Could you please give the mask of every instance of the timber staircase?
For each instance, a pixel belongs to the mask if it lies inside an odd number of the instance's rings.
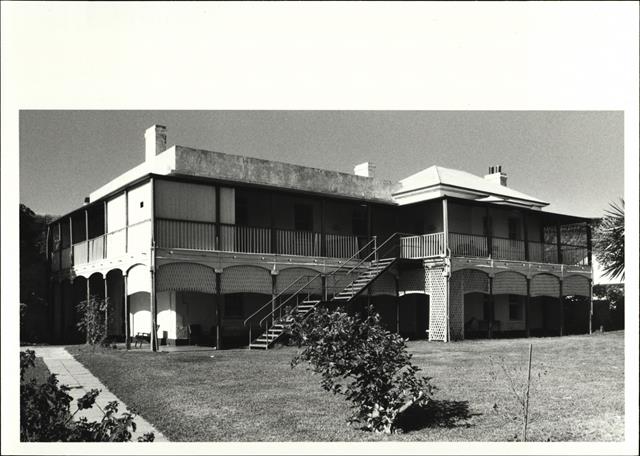
[[[354,273],[358,275],[346,286],[338,286],[339,291],[328,300],[327,291],[323,290],[325,297],[323,301],[311,298],[310,287],[313,282],[320,280],[321,274],[313,276],[301,276],[282,291],[278,295],[247,318],[244,323],[245,327],[249,322],[249,349],[268,349],[282,336],[289,325],[294,321],[294,317],[300,317],[304,320],[316,307],[324,302],[346,304],[358,296],[380,276],[396,262],[397,256],[378,259],[380,252],[388,253],[392,244],[392,239],[399,239],[397,232],[377,247],[375,237],[338,268],[326,276],[325,283],[332,277],[337,284],[340,278],[350,277]],[[266,312],[269,313],[258,322],[262,332],[258,338],[252,340],[252,327],[250,323]],[[360,260],[352,267],[354,259]],[[266,310],[271,306],[271,311]]]

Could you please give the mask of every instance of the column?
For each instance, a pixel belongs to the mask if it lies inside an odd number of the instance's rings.
[[[524,311],[525,323],[525,327],[526,337],[530,337],[530,314],[529,316],[530,308],[530,284],[531,280],[528,276],[526,279],[526,287],[525,306]]]
[[[150,271],[151,281],[151,291],[150,295],[151,315],[150,347],[153,352],[158,351],[157,322],[157,308],[155,284],[155,273],[152,267]],[[152,255],[155,254],[152,248]]]
[[[125,336],[125,346],[127,350],[130,350],[130,331],[129,324],[130,326],[129,316],[130,312],[129,312],[128,289],[128,277],[126,273],[123,274],[124,288],[124,295],[123,299],[124,307]]]
[[[109,319],[109,312],[108,308],[109,306],[108,291],[108,287],[107,276],[105,273],[104,278],[104,295],[105,309],[104,313],[105,321],[105,336],[108,336],[109,330],[108,317]]]
[[[223,302],[223,296],[221,292],[221,281],[222,273],[216,271],[216,349],[221,351],[222,347],[222,323],[223,315],[221,309]]]
[[[488,338],[493,338],[493,323],[495,318],[494,313],[495,311],[494,306],[493,283],[493,277],[491,274],[489,277],[489,299],[488,332]]]
[[[445,197],[442,201],[443,226],[444,238],[444,243],[445,253],[446,255],[449,243],[449,235],[448,212],[448,203]]]
[[[562,259],[561,240],[561,231],[560,224],[556,222],[556,232],[557,250],[558,264],[562,264],[563,263]]]
[[[90,279],[88,276],[86,279],[86,293],[87,305],[89,304],[90,300]],[[87,341],[88,343],[88,339],[87,337]],[[73,293],[72,294],[73,296]]]
[[[589,300],[590,304],[589,321],[589,334],[592,334],[592,328],[593,308],[593,286],[592,279],[589,279]]]
[[[525,261],[529,261],[530,259],[529,248],[528,223],[528,219],[526,211],[523,210],[522,213],[523,228],[524,240],[525,251],[524,252],[525,257]]]
[[[559,335],[563,337],[564,327],[564,310],[563,289],[563,280],[561,277],[559,280],[559,294],[560,320],[560,324]]]
[[[400,316],[399,295],[399,279],[396,275],[395,278],[395,286],[396,308],[396,330],[397,334],[400,334]]]
[[[85,218],[85,239],[87,243],[86,245],[87,255],[87,263],[89,263],[90,259],[90,250],[88,240],[89,240],[88,225],[88,213],[87,209],[84,210]]]

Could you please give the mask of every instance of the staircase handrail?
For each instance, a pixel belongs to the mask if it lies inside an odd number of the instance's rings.
[[[259,321],[259,326],[263,327],[262,326],[265,321],[273,316],[279,310],[283,307],[292,299],[297,296],[310,284],[317,278],[321,277],[321,272],[313,277],[306,283],[282,302],[267,315]],[[311,277],[309,276],[300,276],[294,283],[305,277]]]
[[[245,327],[248,322],[279,298],[283,294],[297,283],[301,278],[306,277],[310,277],[302,275],[298,278],[268,302],[257,310],[243,321]],[[356,252],[349,258],[342,263],[341,266],[331,273],[330,275],[336,272],[344,267],[357,256],[366,248],[376,241],[376,237],[374,235],[372,239]],[[312,277],[300,290],[304,289],[304,288],[310,284],[316,279],[322,276],[322,273],[318,273],[318,274]],[[275,308],[271,313],[275,312]],[[281,306],[277,307],[280,308]]]
[[[345,275],[348,275],[358,268],[364,263],[369,260],[372,255],[377,255],[380,250],[384,246],[390,242],[391,240],[397,236],[415,236],[415,234],[406,233],[402,232],[395,232],[386,239],[383,243],[376,247],[357,264],[350,269]],[[327,275],[327,279],[328,278],[337,273],[341,268],[339,268]]]

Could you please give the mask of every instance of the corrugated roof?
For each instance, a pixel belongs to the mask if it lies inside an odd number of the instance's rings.
[[[400,188],[393,194],[398,194],[432,187],[445,186],[451,186],[469,190],[483,194],[485,197],[489,196],[493,196],[510,198],[532,202],[541,206],[548,205],[549,203],[513,189],[490,181],[486,179],[464,171],[446,168],[434,165],[408,177],[400,181]]]

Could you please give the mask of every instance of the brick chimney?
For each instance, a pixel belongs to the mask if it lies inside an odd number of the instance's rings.
[[[485,175],[484,178],[492,182],[503,186],[507,186],[507,173],[502,172],[502,168],[501,164],[496,166],[489,166],[489,174]]]
[[[375,164],[374,164],[370,162],[365,162],[354,166],[354,174],[360,176],[369,177],[373,178],[375,173]]]
[[[167,144],[167,127],[160,125],[154,125],[145,130],[145,161],[150,161],[157,155],[165,151]]]

